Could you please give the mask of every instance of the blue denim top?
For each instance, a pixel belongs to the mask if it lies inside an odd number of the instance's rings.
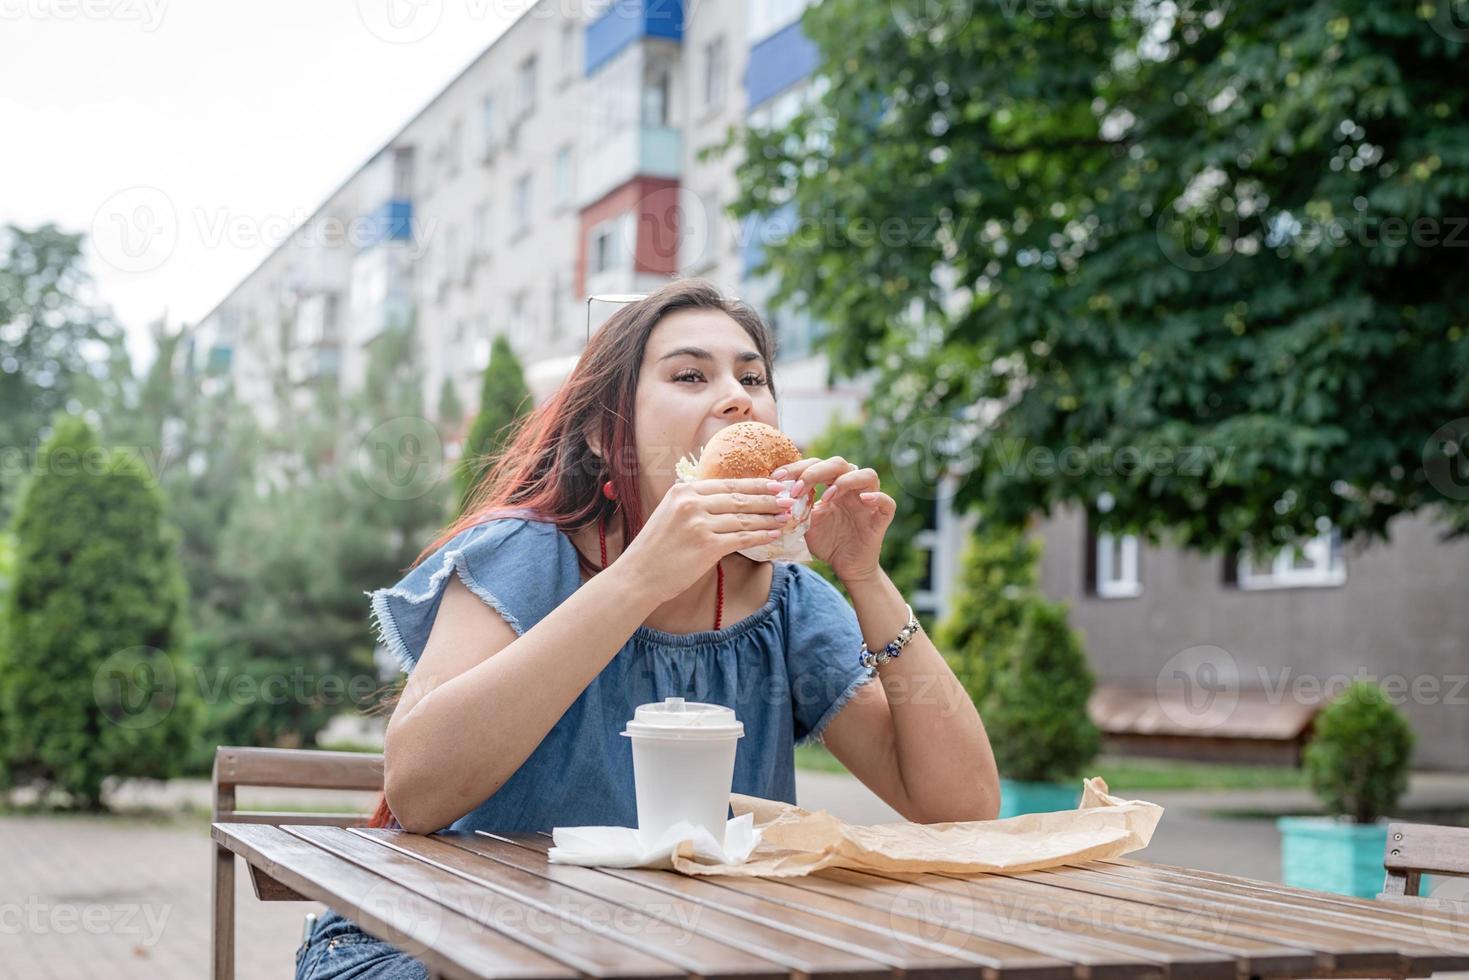
[[[492,796],[450,825],[452,830],[547,831],[560,826],[637,826],[630,739],[619,734],[638,705],[672,696],[731,707],[745,727],[736,751],[733,792],[795,803],[794,746],[820,740],[826,725],[874,672],[858,663],[862,633],[853,607],[831,583],[801,563],[776,561],[768,600],[758,611],[719,630],[675,634],[640,625],[518,769]],[[462,531],[390,588],[371,592],[372,612],[381,640],[408,672],[423,652],[451,571],[521,636],[582,585],[575,546],[553,523],[518,517],[503,517]]]

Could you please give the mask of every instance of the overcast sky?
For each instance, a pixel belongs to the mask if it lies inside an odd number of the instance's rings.
[[[286,234],[512,22],[529,0],[0,0],[0,222],[34,226],[48,221],[95,237],[89,263],[103,298],[127,325],[135,358],[148,351],[147,324],[165,312],[170,322],[195,321],[215,305]]]

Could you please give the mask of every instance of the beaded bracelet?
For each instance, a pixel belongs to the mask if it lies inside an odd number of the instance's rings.
[[[899,656],[902,649],[911,639],[921,627],[910,606],[905,604],[908,612],[908,622],[899,632],[896,638],[875,654],[870,652],[864,640],[862,644],[859,659],[861,666],[871,669]]]

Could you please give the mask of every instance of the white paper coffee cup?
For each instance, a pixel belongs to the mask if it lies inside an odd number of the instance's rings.
[[[622,734],[632,739],[639,839],[650,847],[666,829],[681,820],[706,827],[717,843],[724,840],[737,744],[744,731],[733,710],[720,705],[686,701],[678,696],[638,706]]]

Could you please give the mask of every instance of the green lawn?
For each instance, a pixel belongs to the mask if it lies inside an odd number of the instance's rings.
[[[1114,794],[1126,796],[1149,790],[1192,789],[1206,790],[1308,788],[1304,771],[1279,767],[1232,765],[1171,760],[1102,756],[1085,773],[1101,776]],[[801,768],[845,774],[846,768],[821,744],[813,744],[796,748],[796,765]]]

